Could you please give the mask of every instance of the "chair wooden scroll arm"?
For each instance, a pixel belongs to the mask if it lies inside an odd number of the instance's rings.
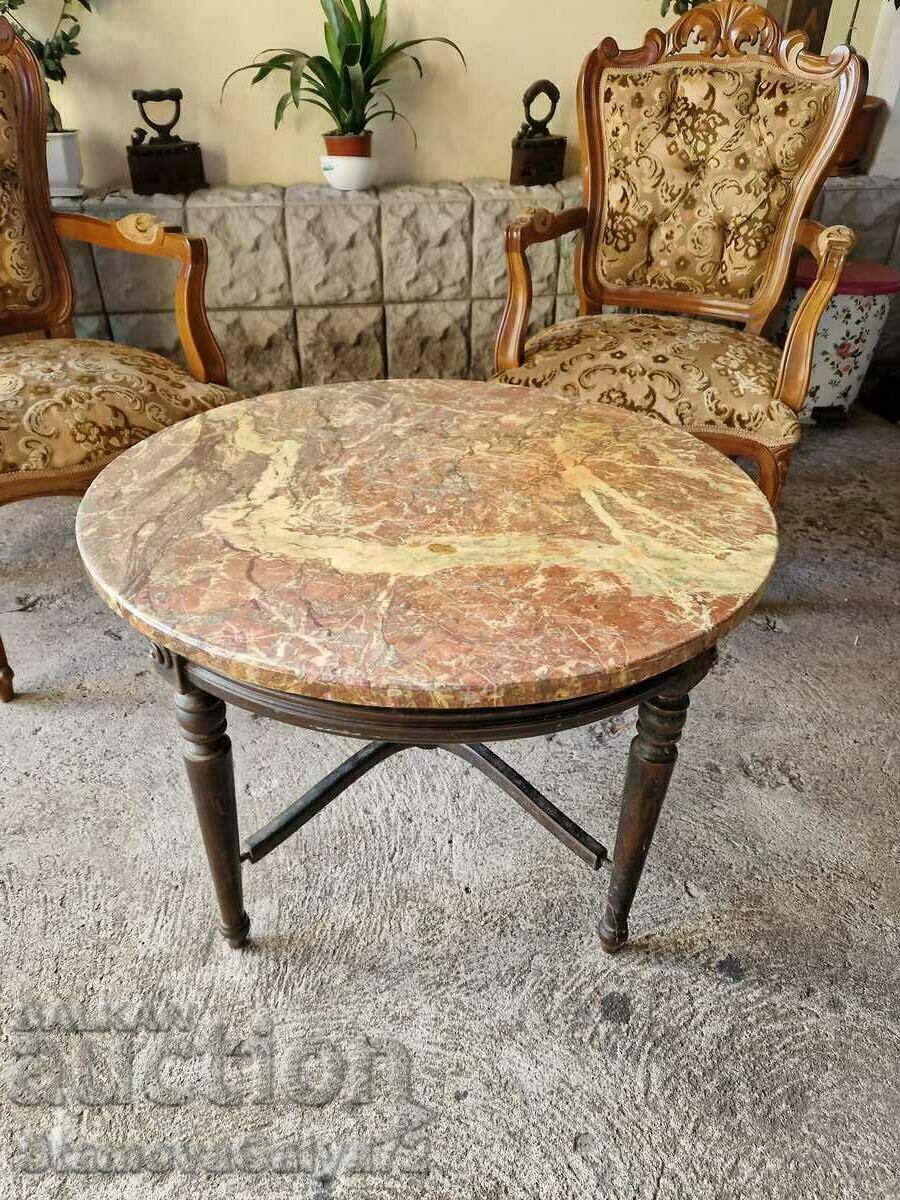
[[[588,218],[587,208],[579,207],[554,214],[545,209],[530,209],[508,224],[505,242],[508,280],[506,304],[495,347],[495,370],[499,372],[517,367],[523,362],[525,342],[533,296],[532,278],[525,251],[533,244],[550,241],[584,228]]]
[[[173,259],[180,264],[175,290],[175,313],[178,332],[190,374],[200,382],[223,384],[227,382],[225,360],[209,324],[205,306],[204,291],[207,266],[207,248],[204,238],[188,236],[177,230],[167,228],[152,215],[144,213],[131,214],[114,222],[82,214],[54,212],[53,217],[58,236],[131,253]]]
[[[800,410],[806,398],[812,370],[814,344],[820,320],[835,293],[847,257],[855,245],[856,236],[850,228],[840,225],[825,227],[809,218],[800,222],[797,238],[798,244],[812,254],[818,265],[817,275],[798,308],[788,332],[774,396],[796,411]]]

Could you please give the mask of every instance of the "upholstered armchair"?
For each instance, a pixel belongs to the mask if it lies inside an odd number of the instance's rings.
[[[153,217],[140,213],[112,223],[80,214],[54,214],[50,208],[45,151],[45,88],[38,63],[4,20],[0,21],[0,504],[37,496],[82,493],[98,472],[120,452],[158,430],[201,411],[239,397],[226,387],[225,362],[210,328],[204,306],[206,247],[203,240],[165,229]],[[181,264],[174,294],[176,319],[188,371],[146,351],[104,341],[76,340],[72,337],[73,283],[60,239],[69,238],[137,254],[167,257]],[[13,698],[12,672],[0,640],[0,701]]]
[[[774,508],[801,430],[797,416],[807,395],[816,329],[855,239],[847,227],[823,228],[808,216],[845,128],[864,90],[865,66],[852,50],[839,46],[827,58],[809,54],[803,33],[783,33],[766,9],[740,0],[717,0],[688,12],[666,33],[651,29],[641,48],[624,52],[608,38],[585,59],[578,86],[579,127],[584,168],[584,205],[555,215],[536,209],[513,222],[507,231],[508,297],[496,345],[495,366],[500,381],[579,395],[623,407],[689,431],[728,454],[754,461],[760,487]],[[532,295],[527,247],[577,232],[575,275],[581,316],[554,325],[526,341]],[[819,271],[796,315],[782,352],[761,336],[780,306],[796,252],[814,254]]]

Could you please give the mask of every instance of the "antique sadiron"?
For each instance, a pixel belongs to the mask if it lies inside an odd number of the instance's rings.
[[[764,8],[737,0],[717,0],[685,14],[666,34],[652,29],[637,50],[623,51],[609,38],[587,56],[580,78],[578,105],[584,172],[584,205],[555,215],[537,209],[514,221],[507,231],[508,297],[495,351],[499,381],[542,388],[623,407],[691,432],[726,453],[755,461],[760,486],[774,508],[800,431],[798,417],[809,383],[816,330],[855,239],[847,227],[824,228],[807,217],[864,85],[865,66],[848,47],[838,47],[827,58],[809,54],[803,33],[784,34]],[[578,231],[575,265],[581,317],[560,323],[525,342],[532,294],[526,248]],[[817,258],[818,273],[792,323],[783,353],[761,336],[778,309],[795,255],[801,248]]]
[[[563,179],[567,142],[566,137],[551,134],[549,126],[555,115],[560,98],[560,91],[552,81],[544,79],[537,81],[528,88],[522,98],[526,120],[513,140],[510,183],[514,185],[535,186],[555,183]],[[536,118],[532,112],[532,106],[543,95],[549,102],[549,111],[543,119]]]
[[[0,346],[0,504],[35,496],[82,493],[99,471],[119,453],[155,431],[238,397],[225,386],[225,362],[208,323],[203,300],[207,258],[205,241],[165,229],[154,217],[139,213],[112,223],[82,214],[51,212],[44,143],[45,91],[40,67],[6,22],[0,19],[0,233],[0,336],[18,335]],[[104,341],[72,339],[73,284],[60,238],[70,238],[108,248],[173,259],[180,264],[175,296],[176,321],[188,368],[184,370],[156,354]],[[0,640],[0,701],[13,698],[12,675]]]
[[[137,102],[142,120],[154,131],[151,137],[143,126],[135,128],[127,152],[127,156],[133,191],[140,195],[189,193],[207,186],[201,148],[198,143],[184,140],[172,131],[181,117],[182,89],[175,88],[152,90],[134,89],[131,97]],[[147,113],[146,104],[168,103],[175,105],[168,122],[156,121]]]

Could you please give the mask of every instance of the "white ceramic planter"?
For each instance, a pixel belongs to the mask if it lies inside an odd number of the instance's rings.
[[[881,264],[851,259],[846,263],[836,292],[822,317],[815,342],[810,387],[801,415],[802,421],[820,420],[841,421],[857,399],[889,315],[893,295],[900,293],[900,273]],[[795,289],[787,301],[776,327],[776,342],[783,345],[788,328],[815,275],[815,267],[811,258],[803,257],[798,266]]]
[[[340,156],[322,155],[320,160],[323,174],[325,179],[331,187],[341,191],[364,190],[374,185],[377,172],[377,162],[371,157]]]
[[[857,399],[889,314],[891,302],[890,295],[858,295],[838,294],[833,297],[821,319],[814,347],[813,367],[807,399],[801,412],[801,420],[808,423],[813,420],[816,410],[823,409],[848,411]],[[781,342],[806,292],[806,288],[797,288],[788,301],[784,313]]]
[[[81,184],[83,169],[77,130],[58,132],[48,132],[46,136],[47,144],[47,161],[50,193],[51,197],[79,197],[84,194]]]

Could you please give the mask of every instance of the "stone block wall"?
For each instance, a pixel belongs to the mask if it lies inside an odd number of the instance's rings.
[[[140,210],[208,239],[210,260],[206,297],[212,325],[227,357],[231,384],[247,394],[353,379],[424,376],[485,378],[491,371],[493,344],[503,309],[506,284],[502,234],[508,221],[527,207],[542,206],[557,211],[582,202],[579,178],[552,187],[520,188],[489,180],[421,186],[398,185],[364,193],[338,193],[325,185],[214,187],[183,197],[139,197],[126,192],[87,197],[73,206],[109,220]],[[173,309],[175,264],[81,245],[68,246],[76,285],[76,332],[83,337],[109,337],[180,359]],[[900,266],[900,180],[866,177],[830,181],[815,215],[824,222],[852,224],[861,239],[856,255]],[[577,315],[572,263],[573,237],[531,249],[534,292],[533,329]],[[900,359],[900,302],[879,346],[880,359]]]

